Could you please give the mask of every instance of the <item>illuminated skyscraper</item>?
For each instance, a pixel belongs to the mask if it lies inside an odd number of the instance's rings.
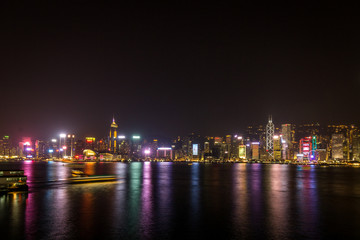
[[[344,146],[345,138],[343,134],[332,134],[332,142],[331,146],[332,150],[332,159],[341,160],[345,158],[344,153]]]
[[[300,139],[299,146],[299,153],[303,155],[303,160],[309,160],[311,159],[312,145],[312,137],[307,137]]]
[[[273,146],[274,160],[281,160],[281,140],[280,136],[276,135],[274,135],[273,140]]]
[[[290,124],[282,124],[281,127],[281,139],[282,149],[283,153],[282,156],[284,160],[288,160],[293,158],[293,153],[292,155],[294,136],[293,126]]]
[[[266,126],[266,150],[268,153],[269,158],[272,159],[274,158],[273,151],[273,145],[274,129],[274,125],[272,121],[272,116],[269,116],[269,118],[268,122]]]
[[[66,148],[64,150],[64,154],[67,156],[73,157],[75,150],[75,135],[73,134],[67,134],[67,137],[64,139]]]
[[[251,156],[252,154],[251,158],[255,160],[258,160],[259,158],[259,144],[261,143],[257,142],[252,142],[251,145]]]
[[[112,153],[116,153],[117,151],[117,130],[118,126],[115,121],[115,119],[113,116],[113,122],[112,120],[109,136],[109,151]]]

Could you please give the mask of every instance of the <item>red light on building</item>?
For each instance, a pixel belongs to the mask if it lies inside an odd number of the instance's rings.
[[[300,154],[303,154],[304,158],[304,160],[306,160],[310,159],[310,153],[312,149],[312,141],[311,143],[312,138],[310,137],[305,137],[300,140],[299,149]]]

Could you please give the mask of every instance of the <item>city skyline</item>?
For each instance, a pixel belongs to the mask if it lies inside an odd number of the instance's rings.
[[[127,131],[120,130],[114,114],[106,136],[80,136],[75,132],[63,132],[48,139],[42,139],[31,137],[22,137],[21,140],[4,135],[0,141],[0,153],[2,158],[41,159],[68,159],[72,161],[86,160],[95,161],[130,161],[134,159],[141,161],[146,161],[150,159],[172,161],[228,161],[232,162],[255,161],[285,163],[298,163],[308,162],[320,164],[346,163],[348,161],[360,161],[360,131],[359,126],[353,124],[349,125],[327,125],[323,126],[318,123],[304,124],[283,123],[275,126],[272,115],[268,116],[268,124],[254,124],[234,133],[223,135],[203,135],[194,132],[190,134],[164,137],[158,136],[148,136],[140,134],[123,134]]]
[[[239,127],[232,131],[223,130],[217,133],[215,132],[208,134],[204,133],[199,130],[189,129],[188,131],[173,133],[175,134],[167,134],[164,132],[152,133],[150,134],[145,131],[140,131],[136,129],[141,129],[141,127],[133,129],[128,129],[124,126],[119,125],[115,113],[112,118],[118,125],[118,135],[140,135],[145,136],[150,138],[155,137],[170,138],[178,136],[193,134],[198,134],[206,136],[224,136],[230,134],[243,134],[249,126],[257,126],[262,125],[266,128],[267,121],[266,119],[262,121],[256,121],[243,127]],[[14,131],[14,129],[6,130],[0,129],[0,135],[4,135],[11,136],[16,139],[24,137],[29,137],[45,139],[50,139],[54,137],[58,137],[59,134],[76,134],[76,136],[83,138],[88,137],[92,137],[101,138],[106,137],[108,132],[111,121],[108,121],[106,126],[100,126],[94,129],[90,129],[83,131],[84,133],[75,128],[71,129],[65,127],[61,130],[48,132],[46,135],[41,135],[37,133],[32,135]],[[277,128],[281,127],[282,124],[302,125],[313,124],[317,124],[322,127],[325,127],[329,125],[353,125],[357,126],[360,125],[356,122],[329,122],[325,123],[313,122],[309,121],[300,123],[288,122],[283,122],[275,119],[273,121]],[[267,117],[274,115],[264,116]]]

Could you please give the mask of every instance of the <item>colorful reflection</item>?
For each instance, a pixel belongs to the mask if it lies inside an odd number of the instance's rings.
[[[142,206],[141,207],[141,221],[140,219],[141,224],[142,234],[142,238],[147,239],[151,238],[151,235],[154,222],[153,215],[153,209],[154,201],[152,187],[153,189],[152,178],[152,168],[151,163],[147,162],[146,161],[143,165],[142,185],[141,202]]]
[[[288,176],[289,170],[287,165],[271,165],[269,171],[269,178],[270,182],[269,187],[267,193],[267,197],[269,204],[269,224],[268,228],[272,239],[287,239],[291,237],[287,235],[289,225],[290,217],[288,213],[289,211],[289,197],[290,192],[289,185],[289,178]]]
[[[234,203],[233,204],[234,208],[233,217],[233,224],[234,234],[236,238],[244,237],[247,236],[248,232],[249,224],[248,220],[249,216],[249,200],[247,176],[247,164],[235,164],[233,170],[232,174],[233,178],[233,199]]]
[[[141,209],[140,200],[141,193],[142,171],[142,163],[138,162],[132,162],[129,167],[128,190],[129,193],[128,198],[127,210],[129,215],[129,218],[127,224],[129,228],[129,231],[131,231],[135,238],[138,238],[139,232],[134,230],[139,228],[139,222]]]
[[[162,229],[169,229],[169,225],[171,224],[170,220],[172,212],[172,173],[173,163],[164,162],[156,164],[158,168],[157,183],[157,190],[156,194],[157,202],[156,204],[157,208],[157,212],[159,219],[159,223]]]
[[[297,183],[296,204],[298,215],[298,227],[300,231],[304,231],[309,232],[316,236],[317,232],[318,234],[317,228],[319,228],[319,220],[318,213],[319,209],[318,202],[318,194],[316,174],[316,170],[313,165],[310,169],[304,170],[298,168],[296,172]]]
[[[23,232],[25,228],[23,218],[24,220],[24,215],[26,204],[26,200],[29,194],[25,193],[18,193],[10,193],[6,194],[0,193],[0,227],[2,236],[7,237],[10,239],[19,239],[24,238]]]

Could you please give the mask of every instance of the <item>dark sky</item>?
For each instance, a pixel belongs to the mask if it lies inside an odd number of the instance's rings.
[[[0,2],[1,50],[0,55],[1,101],[0,134],[46,138],[64,132],[74,132],[77,136],[89,135],[106,136],[114,112],[120,132],[171,136],[193,132],[214,135],[238,132],[251,123],[266,123],[268,113],[272,114],[275,124],[308,122],[333,123],[358,123],[360,98],[360,37],[358,12],[351,11],[352,6],[321,5],[311,1],[299,5],[263,4],[259,2],[234,6],[226,4],[214,5],[207,4],[194,6],[190,3],[171,1],[173,5],[134,5],[123,3],[116,6],[101,0],[97,3],[86,1],[26,1]]]

